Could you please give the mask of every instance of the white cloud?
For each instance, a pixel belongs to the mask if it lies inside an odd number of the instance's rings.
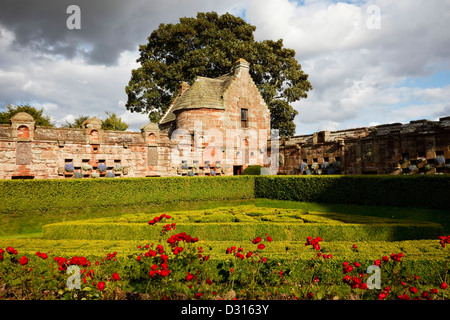
[[[63,51],[59,54],[46,50],[33,50],[33,44],[23,42],[32,34],[24,31],[42,26],[32,19],[34,12],[30,10],[15,17],[0,13],[0,77],[0,108],[9,103],[15,104],[32,102],[52,115],[58,125],[73,121],[79,115],[105,117],[105,111],[114,112],[134,130],[148,122],[148,116],[125,111],[126,89],[132,70],[139,66],[136,60],[139,56],[138,45],[146,43],[146,37],[161,23],[176,23],[182,16],[195,16],[197,11],[239,14],[243,13],[248,22],[256,26],[255,38],[259,40],[283,38],[285,47],[295,49],[299,61],[314,87],[306,99],[293,104],[300,114],[296,117],[297,134],[305,134],[321,130],[331,130],[367,126],[377,123],[407,122],[419,118],[428,118],[450,115],[450,80],[442,80],[440,85],[424,88],[404,85],[405,80],[432,75],[434,71],[450,70],[450,35],[447,24],[450,13],[450,2],[439,0],[422,1],[418,0],[383,0],[343,2],[328,0],[307,0],[300,2],[284,0],[259,0],[220,2],[194,0],[185,6],[179,1],[166,1],[149,5],[146,1],[135,0],[128,3],[114,2],[104,9],[101,2],[82,2],[83,33],[78,36],[74,32],[67,34],[56,28],[54,19],[43,25],[46,31],[44,42],[57,49],[59,40],[73,40],[77,50],[86,50],[85,54],[71,56],[71,51]],[[381,12],[380,29],[367,29],[367,21],[370,17],[366,10],[369,4],[378,6]]]
[[[323,0],[306,0],[301,3],[284,0],[276,1],[266,0],[258,1],[250,1],[246,16],[251,23],[257,26],[257,40],[282,38],[286,47],[295,49],[297,59],[307,74],[314,89],[308,93],[308,98],[293,105],[300,112],[295,121],[298,135],[326,129],[327,124],[332,129],[343,129],[356,124],[357,127],[368,126],[372,123],[389,123],[429,117],[436,113],[441,114],[450,99],[449,81],[436,88],[414,88],[399,85],[406,79],[428,76],[439,70],[450,70],[450,34],[446,25],[450,12],[450,2],[437,0],[425,2],[416,0],[404,0],[390,1],[386,0],[360,1],[345,3]],[[370,5],[376,5],[380,10],[380,29],[371,29],[367,27],[367,22],[371,17],[366,8]]]

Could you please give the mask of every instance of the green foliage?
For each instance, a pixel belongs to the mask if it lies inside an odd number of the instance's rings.
[[[55,125],[51,121],[50,117],[43,114],[43,107],[39,110],[34,107],[27,105],[21,105],[17,106],[7,105],[6,108],[7,110],[3,112],[0,112],[0,124],[9,124],[12,117],[16,114],[20,112],[25,112],[29,114],[34,118],[36,126],[53,127]]]
[[[128,124],[124,123],[120,117],[119,117],[114,113],[106,112],[107,116],[109,117],[105,119],[102,124],[102,129],[105,130],[126,131],[124,130],[128,129]]]
[[[214,12],[198,13],[196,18],[181,18],[178,24],[161,24],[148,38],[148,44],[140,46],[140,57],[138,61],[142,66],[133,71],[126,92],[128,96],[126,107],[133,112],[148,112],[151,121],[157,122],[165,112],[178,91],[178,86],[181,81],[192,82],[198,76],[215,78],[228,73],[236,60],[243,58],[251,64],[251,75],[273,115],[271,119],[273,129],[279,129],[282,136],[293,135],[295,131],[294,117],[298,113],[292,108],[291,103],[307,97],[307,92],[312,89],[308,76],[302,71],[301,66],[295,59],[295,50],[283,48],[283,41],[264,40],[259,42],[254,40],[253,32],[257,29],[240,18],[227,13],[220,16]]]
[[[450,190],[450,176],[440,176],[418,175],[412,176],[381,176],[264,176],[255,178],[255,197],[260,198],[326,203],[352,204],[370,206],[417,207],[450,210],[450,203],[448,199],[448,190]]]
[[[83,122],[89,119],[89,116],[86,116],[80,115],[76,118],[75,118],[73,122],[71,123],[66,120],[66,124],[62,126],[64,127],[67,128],[82,128],[82,126]]]
[[[301,241],[309,235],[320,235],[332,241],[338,240],[343,241],[347,240],[361,241],[365,240],[394,241],[427,238],[436,238],[442,234],[442,228],[438,225],[402,224],[355,225],[355,224],[344,225],[332,224],[294,224],[274,222],[256,223],[180,223],[177,227],[180,232],[193,233],[205,240],[223,241],[228,240],[244,241],[253,237],[262,232],[270,234],[275,238],[281,241]],[[47,225],[43,226],[44,239],[76,239],[99,240],[134,240],[157,239],[160,229],[148,228],[148,224],[102,223],[75,221]]]
[[[27,180],[0,180],[0,190],[2,190],[2,200],[0,204],[0,213],[40,212],[41,213],[53,210],[66,209],[74,210],[85,207],[101,207],[124,206],[144,204],[157,204],[184,201],[199,201],[218,200],[249,199],[254,198],[254,181],[249,177],[222,177],[181,177],[101,179],[81,179]]]
[[[259,175],[261,174],[261,170],[262,166],[258,165],[251,165],[249,166],[243,170],[242,175]]]

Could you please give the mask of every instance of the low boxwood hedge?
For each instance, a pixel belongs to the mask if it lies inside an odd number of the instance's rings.
[[[308,236],[320,236],[331,241],[353,240],[358,241],[368,240],[387,241],[395,241],[415,239],[432,239],[442,235],[442,226],[435,224],[379,224],[375,225],[355,224],[295,224],[271,222],[259,223],[249,222],[251,223],[177,223],[177,232],[185,232],[201,239],[216,241],[224,241],[228,240],[245,241],[266,233],[279,241],[302,241]],[[92,223],[88,221],[77,221],[47,225],[43,226],[43,239],[75,239],[98,240],[157,240],[160,235],[161,227],[150,227],[146,224],[132,223]]]

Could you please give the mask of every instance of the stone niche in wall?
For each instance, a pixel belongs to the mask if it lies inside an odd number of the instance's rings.
[[[147,146],[147,166],[154,167],[158,166],[158,143],[160,139],[160,131],[158,125],[155,123],[149,123],[141,127],[141,133]]]

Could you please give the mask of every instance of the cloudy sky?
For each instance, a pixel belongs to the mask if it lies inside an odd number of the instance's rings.
[[[138,48],[161,23],[177,23],[180,17],[195,16],[197,12],[215,11],[221,14],[227,12],[240,16],[256,27],[255,40],[283,39],[286,47],[294,49],[303,69],[307,73],[314,88],[306,99],[294,104],[300,115],[296,116],[297,134],[308,134],[321,130],[335,130],[422,119],[436,120],[450,113],[450,0],[384,0],[360,1],[306,0],[302,1],[274,0],[238,0],[219,1],[197,0],[127,0],[0,0],[0,112],[9,104],[17,105],[27,103],[44,110],[58,126],[80,115],[105,117],[105,111],[114,112],[130,125],[130,130],[138,131],[141,125],[149,122],[146,115],[129,113],[124,107],[126,100],[125,87],[129,81],[132,69],[137,68]],[[80,29],[68,29],[67,22],[73,13],[66,10],[71,4],[80,7]]]

